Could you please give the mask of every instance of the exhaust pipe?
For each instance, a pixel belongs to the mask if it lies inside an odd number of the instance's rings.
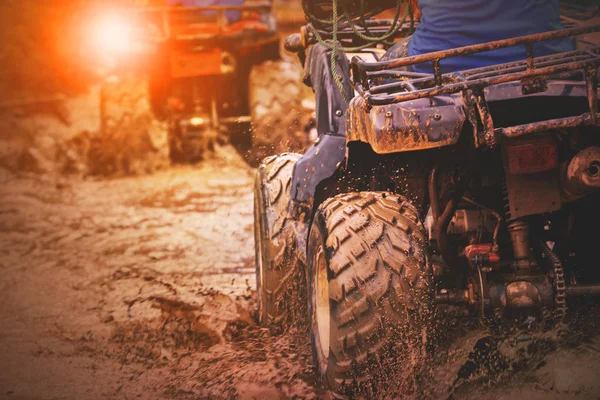
[[[563,169],[560,183],[563,200],[566,202],[572,202],[596,190],[600,190],[600,147],[589,147],[577,153]]]

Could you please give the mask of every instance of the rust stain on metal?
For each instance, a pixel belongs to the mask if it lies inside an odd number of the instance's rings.
[[[532,45],[536,42],[580,35],[600,31],[600,25],[595,25],[525,36],[376,63],[367,63],[357,57],[353,58],[352,69],[356,88],[361,95],[355,106],[350,108],[348,120],[348,140],[358,140],[371,143],[375,151],[383,153],[431,148],[454,143],[460,131],[460,127],[450,127],[447,122],[439,123],[424,115],[424,106],[420,107],[418,115],[404,111],[413,106],[409,103],[423,99],[429,99],[432,110],[436,99],[451,97],[454,104],[462,108],[460,120],[461,128],[466,114],[474,128],[476,146],[495,147],[501,138],[511,138],[541,132],[587,125],[599,125],[597,72],[600,65],[600,47],[593,50],[578,50],[534,58]],[[522,95],[530,95],[547,91],[549,78],[563,78],[571,76],[575,73],[584,74],[590,111],[581,115],[496,129],[485,95],[488,86],[493,86],[520,81]],[[527,56],[524,60],[452,73],[443,74],[440,65],[441,59],[525,44]],[[433,74],[416,76],[396,68],[429,62],[433,64]],[[378,123],[378,109],[397,105],[393,117],[384,124]],[[385,78],[394,79],[394,82],[383,83]],[[477,132],[480,122],[484,132]]]
[[[415,109],[410,106],[392,105],[379,107],[365,108],[364,104],[367,100],[357,96],[351,103],[347,113],[347,141],[362,141],[370,144],[376,153],[381,154],[418,150],[441,147],[456,143],[466,119],[462,106],[444,106],[451,109],[455,118],[445,121],[439,107],[423,107]]]
[[[587,90],[588,102],[589,106],[593,123],[596,124],[598,123],[597,113],[598,111],[598,104],[597,106],[598,98],[597,92],[598,90],[598,66],[586,68],[586,75],[585,73]]]
[[[456,82],[446,84],[440,87],[431,87],[405,92],[396,95],[376,96],[369,94],[365,94],[371,105],[384,105],[392,103],[398,103],[418,99],[452,94],[471,89],[473,90],[482,89],[488,86],[545,76],[550,76],[565,72],[569,72],[586,69],[597,65],[600,61],[600,57],[591,57],[587,60],[581,61],[564,63],[553,66],[526,71],[506,74],[498,73],[498,75],[484,78],[459,80],[455,75]],[[443,76],[449,80],[452,76]],[[418,82],[412,81],[413,84]]]
[[[396,68],[448,58],[467,55],[480,52],[515,46],[528,43],[532,43],[549,40],[581,35],[600,31],[600,25],[593,25],[578,28],[566,29],[512,38],[485,43],[462,47],[393,60],[388,62],[366,63],[359,65],[365,71],[378,71],[388,69]]]
[[[549,120],[503,128],[496,129],[496,133],[508,138],[512,138],[541,132],[557,130],[560,132],[561,129],[572,128],[579,126],[592,125],[594,124],[594,118],[590,113],[586,113],[579,116],[569,117]],[[596,114],[596,120],[600,118],[600,114]]]

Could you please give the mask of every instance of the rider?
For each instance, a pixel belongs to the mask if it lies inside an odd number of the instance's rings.
[[[492,41],[555,30],[563,28],[560,19],[560,9],[559,0],[464,0],[456,1],[434,0],[418,0],[418,6],[421,12],[420,22],[411,38],[406,42],[401,42],[391,48],[386,57],[391,58],[416,55]],[[524,46],[516,46],[459,57],[453,57],[440,62],[443,72],[449,72],[498,64],[525,59],[526,55]],[[574,46],[570,38],[535,43],[533,48],[535,57],[573,50]],[[431,64],[412,65],[412,70],[416,72],[431,72]]]

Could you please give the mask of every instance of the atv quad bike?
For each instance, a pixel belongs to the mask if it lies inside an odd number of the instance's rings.
[[[305,73],[316,95],[318,140],[304,155],[288,154],[267,158],[258,170],[255,191],[255,233],[259,318],[263,324],[278,327],[299,303],[290,281],[294,275],[306,278],[309,323],[314,356],[319,374],[336,394],[369,393],[376,380],[393,373],[433,325],[434,310],[451,306],[480,319],[554,321],[562,319],[571,299],[600,295],[600,276],[594,249],[600,217],[600,116],[597,98],[600,48],[596,47],[534,58],[531,48],[537,42],[598,32],[600,25],[571,28],[409,57],[379,57],[381,47],[385,48],[393,31],[397,39],[411,30],[402,24],[353,16],[349,10],[361,8],[355,1],[337,1],[348,22],[327,30],[322,21],[340,21],[328,1],[305,1],[311,23],[285,43],[305,60]],[[455,72],[441,72],[440,60],[511,46],[525,46],[526,60]],[[432,74],[412,72],[405,67],[430,62]],[[363,47],[376,31],[388,35],[375,47]],[[372,2],[364,8],[377,11],[390,5],[386,2]],[[339,44],[350,47],[353,54],[340,54]]]
[[[293,63],[280,58],[280,43],[275,21],[271,11],[271,2],[248,2],[237,6],[148,6],[131,8],[127,13],[135,27],[136,40],[147,49],[143,59],[149,79],[148,92],[150,106],[155,117],[167,123],[170,158],[175,162],[194,162],[200,160],[204,152],[214,146],[215,141],[227,136],[236,141],[251,142],[251,159],[262,159],[266,155],[290,149],[301,150],[308,145],[307,135],[302,131],[303,119],[300,82],[300,69]],[[102,104],[102,121],[120,121],[128,110],[111,105],[119,99],[114,96],[104,96],[110,104]],[[275,125],[288,127],[280,130],[271,129]],[[124,79],[125,84],[130,85],[131,79]]]

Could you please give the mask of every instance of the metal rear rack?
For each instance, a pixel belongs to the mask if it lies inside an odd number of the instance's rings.
[[[586,125],[599,125],[600,119],[597,103],[598,80],[597,76],[600,63],[600,48],[573,51],[541,57],[533,57],[533,44],[537,42],[581,35],[600,31],[600,24],[519,37],[375,63],[368,63],[357,56],[353,57],[351,65],[353,81],[357,92],[365,99],[367,107],[382,106],[424,98],[461,93],[469,115],[479,115],[483,126],[486,144],[492,148],[497,142],[498,137],[514,137],[546,131]],[[521,82],[523,95],[538,93],[546,91],[548,77],[558,79],[570,77],[579,72],[585,76],[589,111],[579,116],[555,119],[496,129],[484,95],[484,89],[489,86],[511,82]],[[442,73],[440,63],[442,59],[466,55],[524,44],[526,51],[526,60],[450,73]],[[422,63],[432,63],[433,74],[423,74],[398,70],[400,68]],[[390,83],[381,83],[388,79],[396,79]]]

